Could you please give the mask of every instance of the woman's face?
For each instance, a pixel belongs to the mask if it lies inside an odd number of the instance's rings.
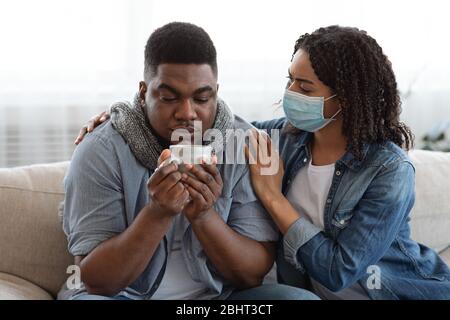
[[[299,49],[294,56],[293,60],[289,69],[289,79],[288,88],[289,90],[313,97],[321,97],[328,98],[335,94],[331,89],[320,81],[312,68],[308,53],[300,49]],[[337,113],[340,108],[338,99],[335,97],[324,102],[324,118],[330,118]]]

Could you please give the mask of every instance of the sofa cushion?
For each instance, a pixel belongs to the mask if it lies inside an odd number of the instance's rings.
[[[54,164],[38,165],[8,169],[0,169],[0,272],[11,274],[37,285],[55,296],[67,277],[66,270],[69,264],[73,264],[73,259],[67,251],[67,241],[62,229],[60,219],[58,215],[58,207],[64,196],[62,183],[68,162]]]
[[[435,152],[420,150],[414,150],[409,154],[416,168],[416,201],[413,209],[411,213],[411,226],[413,239],[434,249],[440,251],[450,246],[450,199],[449,195],[450,189],[450,153]]]
[[[3,273],[0,273],[0,300],[51,300],[53,299],[51,295],[42,289],[35,285],[30,282],[15,276]]]
[[[440,257],[446,262],[449,267],[450,267],[450,247],[448,248],[442,252],[441,251]]]
[[[55,296],[67,277],[66,268],[74,262],[67,250],[67,241],[61,227],[61,222],[58,216],[58,207],[64,196],[62,183],[65,172],[68,166],[68,162],[54,164],[38,165],[8,169],[0,169],[0,272],[6,273],[17,276],[28,284],[35,284]],[[412,235],[414,239],[439,251],[450,246],[450,198],[448,194],[450,187],[450,154],[416,150],[409,153],[416,167],[416,202],[411,215],[411,223]],[[450,266],[450,248],[440,254]],[[0,293],[4,290],[0,286]]]

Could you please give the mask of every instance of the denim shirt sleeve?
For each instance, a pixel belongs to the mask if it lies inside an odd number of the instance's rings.
[[[409,161],[401,160],[381,170],[371,183],[354,210],[352,219],[347,227],[341,231],[336,240],[330,239],[313,225],[301,218],[290,227],[283,240],[285,259],[301,271],[306,270],[310,276],[333,291],[339,291],[351,285],[364,276],[369,266],[378,262],[389,248],[397,235],[402,223],[409,213],[414,203],[414,167]]]
[[[108,146],[98,137],[94,135],[86,137],[85,141],[77,147],[73,155],[68,172],[64,180],[64,187],[66,191],[63,219],[63,227],[68,239],[69,252],[73,255],[86,255],[102,242],[122,232],[126,227],[124,201],[117,158],[113,151],[113,146]]]
[[[282,118],[264,121],[257,121],[251,122],[252,125],[259,129],[268,130],[268,133],[270,133],[270,130],[273,129],[282,129],[286,122],[286,118],[284,117]]]
[[[302,263],[297,262],[297,258],[296,256],[298,249],[310,240],[315,236],[321,232],[321,229],[316,226],[307,220],[303,218],[299,218],[290,226],[283,239],[284,250],[284,254],[287,261],[298,268],[303,271]]]

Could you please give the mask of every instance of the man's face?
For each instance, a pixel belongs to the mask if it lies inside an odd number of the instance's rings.
[[[162,64],[157,67],[156,73],[151,79],[147,85],[143,82],[140,83],[140,96],[145,100],[147,107],[147,114],[151,125],[158,135],[168,142],[171,141],[172,132],[177,129],[187,129],[193,136],[194,130],[194,121],[201,121],[203,132],[212,127],[215,118],[217,105],[217,94],[218,88],[217,79],[210,65],[206,64]]]

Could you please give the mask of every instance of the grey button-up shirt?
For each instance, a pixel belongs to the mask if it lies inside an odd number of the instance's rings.
[[[86,256],[102,242],[121,233],[132,224],[138,213],[148,202],[147,181],[153,172],[142,166],[134,156],[131,150],[120,134],[113,128],[109,120],[87,136],[84,141],[75,150],[64,183],[66,193],[63,220],[63,228],[68,238],[69,252],[75,256]],[[241,234],[257,241],[278,241],[278,232],[273,222],[258,200],[252,189],[248,166],[243,164],[222,164],[217,166],[221,173],[224,184],[222,194],[215,204],[215,209],[231,228]],[[215,270],[208,259],[189,224],[186,224],[182,244],[183,255],[192,279],[203,282],[216,298],[226,298],[233,290]],[[135,282],[123,290],[122,294],[140,299],[150,299],[158,287],[162,279],[167,261],[167,248],[171,247],[172,236],[170,230],[162,240],[147,267]],[[74,297],[87,292],[82,285],[81,289],[68,292],[64,288],[61,297]],[[247,129],[252,126],[240,118],[235,116],[234,129]]]

